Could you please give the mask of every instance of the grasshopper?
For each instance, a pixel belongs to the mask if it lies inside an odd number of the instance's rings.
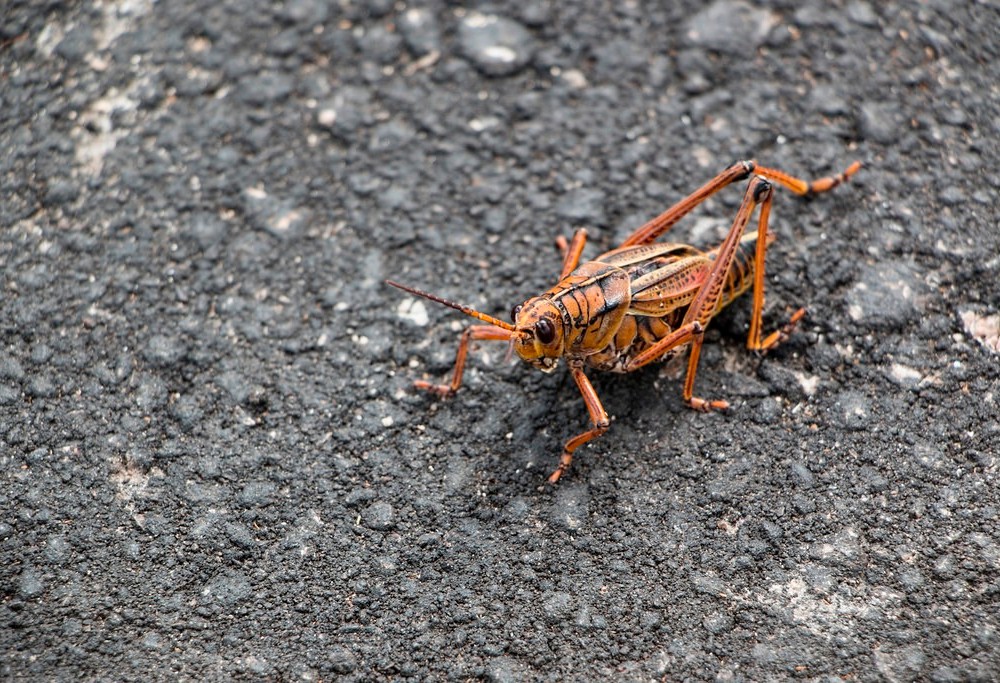
[[[693,394],[706,325],[727,305],[752,287],[753,299],[747,347],[763,354],[785,340],[806,312],[798,308],[785,326],[762,336],[766,249],[773,237],[767,233],[774,183],[804,197],[824,193],[845,182],[862,167],[857,160],[841,173],[809,182],[747,160],[734,163],[694,192],[636,230],[616,248],[588,262],[580,263],[587,237],[585,229],[578,229],[569,242],[563,236],[555,240],[564,257],[558,284],[513,308],[509,323],[466,306],[387,279],[388,285],[453,308],[486,324],[469,326],[461,335],[451,380],[447,385],[418,380],[414,387],[448,398],[460,388],[470,343],[474,340],[504,340],[520,358],[544,372],[551,372],[564,357],[589,413],[590,428],[566,440],[558,465],[547,481],[554,484],[567,471],[578,448],[605,433],[610,425],[608,416],[584,369],[629,373],[654,362],[664,360],[690,349],[681,397],[688,406],[699,411],[727,410],[727,400],[706,400]],[[684,244],[654,242],[697,206],[726,186],[748,180],[738,212],[722,244],[704,252]],[[758,206],[757,231],[746,231]]]

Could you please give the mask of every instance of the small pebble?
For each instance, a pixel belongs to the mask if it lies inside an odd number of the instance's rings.
[[[16,359],[10,356],[5,356],[0,361],[0,378],[9,379],[19,381],[24,378],[25,372],[20,362]]]
[[[711,634],[716,635],[726,633],[732,630],[734,626],[733,618],[729,615],[724,613],[713,613],[703,618],[702,622],[705,629]]]
[[[835,403],[835,409],[842,425],[846,428],[852,430],[863,430],[868,427],[872,419],[871,403],[867,397],[859,392],[853,391],[845,391],[838,396]]]
[[[524,26],[513,20],[499,16],[473,12],[464,18],[459,26],[458,36],[463,54],[484,74],[492,76],[504,76],[513,74],[525,67],[533,57],[534,49],[532,36]]]
[[[892,363],[887,374],[891,381],[902,388],[909,389],[913,389],[918,387],[923,378],[922,373],[917,369],[898,363]]]
[[[379,64],[390,64],[397,60],[402,52],[403,40],[398,34],[390,31],[382,26],[377,25],[372,27],[357,40],[357,44],[362,53],[363,57]]]
[[[285,19],[290,22],[311,26],[321,24],[326,21],[328,14],[328,3],[323,0],[287,0],[283,5],[282,14]]]
[[[330,666],[335,673],[340,674],[348,674],[354,671],[357,666],[357,660],[354,654],[344,646],[334,645],[328,649],[326,656]]]
[[[441,52],[442,48],[441,29],[433,12],[426,8],[411,8],[404,12],[398,22],[398,28],[407,47],[415,57],[421,57],[433,52]]]
[[[188,233],[198,244],[202,249],[206,249],[222,241],[228,230],[228,226],[223,220],[218,217],[208,213],[202,213],[193,217],[188,228]]]
[[[365,526],[373,530],[380,531],[386,531],[395,527],[395,513],[392,505],[384,502],[376,502],[367,508],[362,515],[363,522]]]
[[[226,523],[225,530],[227,536],[232,543],[244,549],[251,549],[255,548],[257,544],[250,531],[247,527],[241,524],[233,523]]]
[[[248,188],[243,194],[245,211],[254,227],[280,239],[288,240],[299,236],[305,229],[309,222],[311,215],[308,210],[295,206],[291,200],[273,198],[264,191],[258,188]]]
[[[230,606],[248,597],[252,591],[252,586],[248,577],[240,572],[228,571],[208,581],[201,594],[206,598],[215,600],[223,605]]]
[[[179,337],[172,335],[154,335],[147,342],[142,356],[152,365],[156,367],[168,367],[174,365],[183,359],[187,352],[186,344]]]
[[[374,490],[367,488],[357,488],[348,493],[343,503],[348,507],[356,507],[363,503],[370,502],[376,498],[376,494]]]
[[[761,46],[778,20],[773,13],[765,9],[760,9],[740,0],[718,0],[689,19],[686,27],[685,36],[688,44],[714,51],[743,56]]]
[[[813,486],[815,482],[815,477],[808,467],[803,462],[793,462],[790,467],[790,472],[792,479],[797,486],[801,488],[809,488]]]
[[[846,298],[848,313],[855,322],[863,323],[867,329],[876,328],[885,330],[898,329],[915,319],[920,313],[918,292],[923,289],[923,284],[912,264],[900,261],[883,261],[879,264],[867,266],[861,274],[859,281],[848,291]]]
[[[168,393],[167,388],[163,380],[158,377],[150,375],[142,375],[134,394],[137,406],[144,411],[149,412],[155,409],[166,405],[168,398]]]
[[[49,207],[53,207],[71,203],[79,194],[79,185],[66,180],[55,180],[49,183],[47,190],[44,196],[44,204]]]
[[[18,590],[21,597],[30,599],[38,596],[43,592],[44,587],[35,570],[30,567],[26,567],[21,573]]]
[[[863,139],[883,144],[889,144],[895,142],[899,137],[901,125],[897,115],[898,106],[879,102],[865,102],[860,105],[860,112],[858,122],[859,131]]]
[[[92,28],[87,23],[80,23],[70,30],[58,44],[55,49],[56,54],[71,63],[81,62],[89,52],[95,48],[95,41]]]
[[[568,620],[572,616],[573,600],[569,593],[559,591],[555,591],[550,593],[542,598],[542,608],[547,621],[551,624],[557,623]]]
[[[877,15],[870,4],[861,0],[857,0],[848,4],[845,9],[846,16],[852,21],[862,26],[869,27],[874,27],[878,26],[879,19]]]
[[[589,497],[586,487],[578,485],[562,485],[556,494],[554,503],[548,511],[548,517],[553,524],[568,531],[580,530],[587,522],[589,503]]]
[[[885,645],[879,645],[873,652],[874,663],[877,670],[885,679],[890,681],[917,680],[921,679],[921,674],[927,658],[922,649],[917,644],[896,649]]]
[[[1000,315],[984,316],[972,311],[962,311],[960,315],[966,334],[980,343],[988,350],[994,353],[1000,353]]]
[[[251,75],[241,80],[236,93],[237,97],[247,105],[260,106],[274,104],[287,98],[294,91],[294,83],[290,76],[279,72],[263,72],[265,73]]]
[[[29,382],[27,388],[27,393],[31,396],[37,398],[50,398],[55,396],[58,392],[58,388],[53,379],[47,375],[35,375]]]
[[[245,506],[264,506],[269,504],[277,488],[274,483],[266,481],[258,481],[256,482],[249,482],[245,484],[238,497],[239,503]]]
[[[601,190],[589,188],[580,188],[572,191],[563,197],[556,205],[556,211],[559,216],[574,225],[597,226],[602,226],[606,224],[606,217],[604,208],[606,204],[606,196]]]

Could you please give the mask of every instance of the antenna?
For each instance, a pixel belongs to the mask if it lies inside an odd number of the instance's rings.
[[[456,303],[421,290],[414,288],[389,280],[385,280],[386,284],[414,295],[428,299],[459,311],[479,320],[508,331],[514,331],[515,327],[511,324],[475,310],[473,308]]]

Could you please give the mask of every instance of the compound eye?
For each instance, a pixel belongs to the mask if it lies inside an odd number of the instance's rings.
[[[535,323],[534,330],[536,337],[542,344],[550,344],[555,338],[555,327],[551,321],[546,318],[542,318]]]
[[[516,323],[517,317],[522,308],[523,304],[518,304],[512,308],[511,313],[511,321]]]

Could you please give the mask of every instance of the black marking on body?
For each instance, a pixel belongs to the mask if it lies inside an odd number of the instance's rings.
[[[670,312],[671,314],[662,318],[653,318],[646,316],[629,316],[636,321],[636,332],[631,341],[622,347],[617,347],[614,340],[599,352],[589,356],[585,359],[588,366],[601,371],[624,373],[627,365],[631,360],[649,348],[662,337],[651,331],[650,326],[655,322],[663,322],[671,330],[676,329],[680,324],[687,307]],[[663,362],[679,354],[686,347],[682,346],[660,357],[656,362]],[[647,341],[647,337],[656,341],[652,342]]]

